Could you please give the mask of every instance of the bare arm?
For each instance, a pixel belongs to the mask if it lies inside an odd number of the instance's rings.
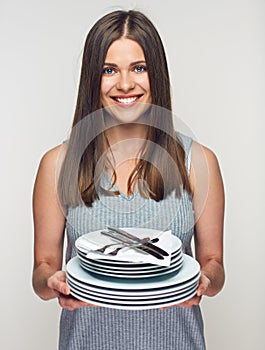
[[[63,256],[63,247],[65,224],[65,217],[60,205],[57,194],[56,174],[57,170],[59,154],[63,146],[58,146],[45,154],[40,163],[35,183],[33,195],[34,236],[34,257],[33,280],[33,287],[37,295],[46,300],[57,297],[61,306],[71,310],[88,304],[77,300],[70,296],[70,290],[66,282],[65,272],[61,271]]]
[[[223,250],[223,231],[224,209],[224,191],[223,184],[218,162],[213,152],[197,143],[194,143],[192,149],[191,171],[190,180],[193,196],[193,204],[195,219],[195,250],[196,258],[200,264],[201,268],[201,275],[196,295],[190,299],[177,305],[184,307],[189,308],[200,303],[202,295],[213,296],[217,294],[222,288],[224,283]]]
[[[63,246],[65,219],[57,197],[56,182],[56,170],[58,154],[60,151],[60,146],[45,154],[40,163],[35,183],[33,195],[34,238],[34,258],[33,281],[33,286],[36,293],[42,298],[46,300],[56,296],[54,292],[48,287],[47,282],[48,278],[57,271],[61,269],[62,263]]]
[[[224,210],[224,191],[222,179],[217,159],[212,151],[195,143],[193,146],[192,167],[191,172],[192,182],[194,189],[193,202],[196,222],[195,227],[195,248],[196,258],[201,266],[202,279],[204,282],[199,288],[198,295],[203,294],[210,296],[214,296],[222,289],[224,282],[223,251],[223,232]],[[206,168],[202,163],[205,156],[206,164]],[[205,173],[206,170],[209,176]]]

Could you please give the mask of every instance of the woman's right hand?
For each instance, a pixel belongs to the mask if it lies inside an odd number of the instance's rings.
[[[65,308],[71,311],[84,306],[94,306],[96,305],[89,304],[83,301],[77,299],[70,295],[70,289],[66,282],[66,273],[63,271],[56,271],[52,276],[48,278],[47,284],[49,288],[53,290],[57,297],[60,305],[63,308]]]

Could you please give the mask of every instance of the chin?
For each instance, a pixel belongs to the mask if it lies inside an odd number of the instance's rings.
[[[150,105],[150,103],[134,103],[129,105],[123,104],[113,104],[106,107],[104,109],[108,116],[115,120],[120,124],[135,123],[142,121],[146,112]]]

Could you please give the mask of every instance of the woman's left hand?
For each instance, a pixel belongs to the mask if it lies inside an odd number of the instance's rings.
[[[210,280],[205,274],[201,273],[200,279],[199,281],[199,285],[197,290],[196,295],[189,299],[181,303],[166,307],[161,308],[161,310],[169,308],[173,306],[176,306],[190,308],[194,305],[199,305],[200,301],[201,301],[202,295],[206,294],[206,292],[210,284]]]
[[[206,292],[210,284],[210,279],[204,275],[205,274],[201,273],[199,284],[196,295],[190,299],[187,300],[182,303],[176,305],[182,307],[190,308],[194,305],[199,305],[200,301],[201,301],[202,295],[206,294]]]

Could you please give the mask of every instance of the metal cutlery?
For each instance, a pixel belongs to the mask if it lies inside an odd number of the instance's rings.
[[[146,242],[150,241],[150,238],[148,237],[142,239],[142,243],[140,242],[124,241],[120,241],[119,239],[119,243],[113,243],[105,245],[102,247],[91,251],[104,255],[111,255],[115,256],[121,249],[128,248],[133,248],[140,247]],[[105,253],[106,249],[113,247],[116,247],[114,246],[118,246],[117,248],[112,251]],[[115,237],[113,234],[113,233],[108,234],[108,232],[104,232],[103,234],[115,239]],[[160,240],[157,238],[155,238],[151,240],[154,244]],[[91,242],[91,240],[90,240],[84,236],[83,238],[88,241]]]
[[[156,250],[149,246],[153,244],[151,243],[147,243],[151,241],[150,240],[149,238],[147,241],[139,239],[139,237],[137,240],[127,237],[123,236],[122,234],[115,231],[101,231],[101,233],[117,240],[123,243],[129,244],[136,243],[141,244],[138,246],[133,247],[132,245],[133,248],[149,254],[152,255],[158,259],[163,260],[164,258],[164,256]],[[119,235],[116,234],[118,233]]]
[[[113,245],[119,245],[119,247],[118,247],[114,250],[107,253],[105,253],[103,252],[104,255],[110,255],[114,256],[118,254],[119,251],[125,248],[139,248],[143,246],[143,244],[137,243],[118,243]],[[100,249],[100,253],[102,253],[102,249]],[[95,251],[98,252],[98,250]]]
[[[140,246],[151,240],[149,239],[151,238],[144,238],[143,240],[142,238],[142,243],[125,243],[119,242],[121,243],[116,243],[108,244],[102,247],[95,250],[93,251],[100,253],[104,253],[108,248],[113,247],[118,245],[122,247],[118,247],[119,250],[125,247],[129,247]],[[156,241],[157,243],[159,239],[157,238],[153,239],[151,241],[155,243]],[[107,253],[109,254],[113,254],[114,250],[113,252]],[[113,237],[112,235],[111,237]]]
[[[136,242],[140,242],[142,241],[139,237],[135,236],[128,232],[118,228],[108,227],[107,226],[108,230],[113,231],[119,234]],[[169,255],[166,251],[159,247],[158,247],[155,245],[149,240],[144,245],[152,250],[153,250],[162,255],[163,256],[169,256]]]

